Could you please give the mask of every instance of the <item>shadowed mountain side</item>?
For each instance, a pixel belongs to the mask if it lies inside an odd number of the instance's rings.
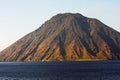
[[[64,14],[59,14],[55,16],[54,16],[49,20],[44,23],[41,27],[29,34],[25,36],[10,46],[4,50],[0,52],[0,61],[45,61],[72,61],[91,60],[113,60],[120,59],[120,33],[109,27],[104,24],[103,23],[96,19],[84,17],[83,15],[79,14],[66,13]]]

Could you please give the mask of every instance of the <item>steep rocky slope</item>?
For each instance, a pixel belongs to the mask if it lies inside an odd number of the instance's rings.
[[[97,19],[89,18],[86,17],[80,14],[64,13],[66,14],[59,14],[55,16],[54,16],[49,20],[44,23],[41,27],[29,34],[28,34],[10,46],[4,50],[0,52],[0,61],[72,61],[91,60],[105,60],[120,59],[120,33],[109,27],[104,24],[98,20]]]

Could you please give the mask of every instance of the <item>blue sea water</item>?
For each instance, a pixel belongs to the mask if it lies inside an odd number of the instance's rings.
[[[111,61],[91,61],[73,62],[31,62],[27,63],[25,62],[1,62],[0,65],[0,80],[120,80],[120,62],[119,60],[114,61],[110,60]]]

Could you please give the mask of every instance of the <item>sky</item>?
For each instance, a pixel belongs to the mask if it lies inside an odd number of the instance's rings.
[[[105,24],[120,32],[120,0],[0,0],[0,51],[4,49],[27,34],[35,30],[41,26],[46,20],[48,20],[53,16],[59,13],[69,13],[67,12],[74,13],[79,13],[85,16],[92,18],[96,18],[103,22]]]

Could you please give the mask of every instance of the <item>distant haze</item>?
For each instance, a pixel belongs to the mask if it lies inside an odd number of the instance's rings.
[[[14,42],[22,37],[28,33],[29,33],[40,27],[43,22],[51,18],[52,16],[57,14],[60,13],[64,13],[68,12],[75,13],[80,13],[88,17],[96,18],[100,20],[106,24],[107,25],[120,32],[120,0],[0,0],[0,51],[7,47]]]

